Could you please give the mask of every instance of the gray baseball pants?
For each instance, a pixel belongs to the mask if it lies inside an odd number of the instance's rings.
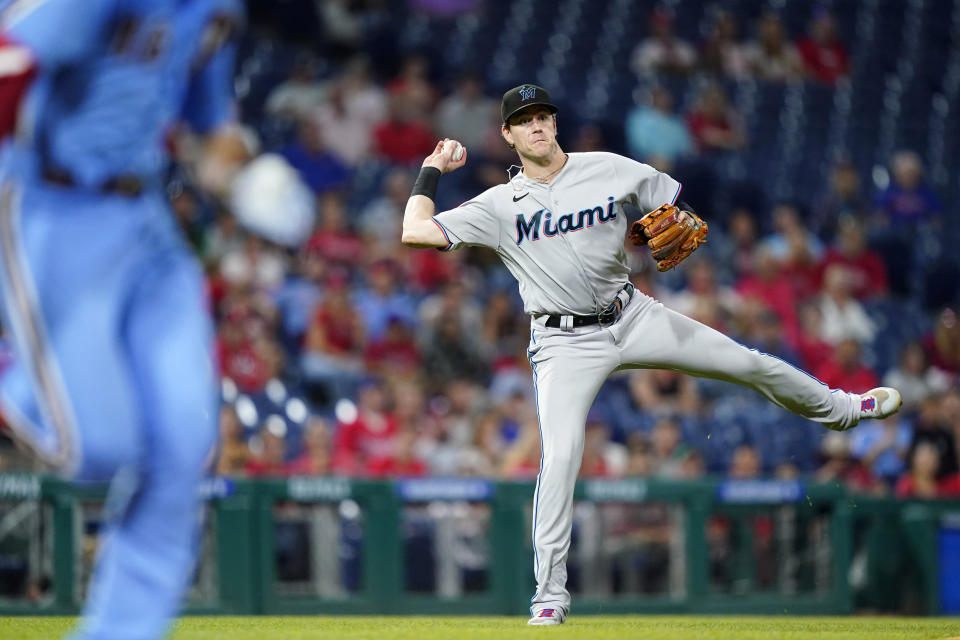
[[[573,495],[583,452],[586,416],[601,385],[613,371],[630,368],[668,369],[696,376],[722,380],[753,388],[774,403],[798,415],[836,429],[850,428],[859,421],[860,395],[830,389],[810,375],[773,356],[747,348],[714,329],[664,307],[661,303],[637,291],[616,324],[603,328],[596,325],[567,330],[545,327],[546,316],[533,319],[529,352],[533,374],[541,439],[542,456],[533,505],[533,541],[537,590],[531,602],[531,612],[553,607],[569,612],[570,595],[565,586],[567,577],[566,562],[570,543]]]

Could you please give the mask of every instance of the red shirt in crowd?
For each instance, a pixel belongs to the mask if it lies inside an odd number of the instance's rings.
[[[733,126],[725,117],[710,117],[705,113],[698,111],[694,111],[688,115],[688,125],[693,136],[700,150],[709,150],[714,147],[707,139],[707,132],[711,130],[718,131],[725,133],[731,133],[735,130]]]
[[[937,481],[936,498],[949,498],[960,497],[960,474],[951,474]],[[905,474],[898,479],[895,491],[897,497],[903,498],[918,497],[931,497],[918,494],[918,488],[912,475]]]
[[[417,121],[390,121],[382,124],[375,129],[374,134],[378,149],[391,163],[408,165],[420,162],[426,156],[432,153],[436,144],[436,137],[429,127]]]
[[[838,42],[828,44],[818,43],[810,38],[801,38],[796,45],[804,65],[809,74],[815,79],[826,84],[835,84],[837,80],[847,75],[849,67],[849,60],[844,47]]]
[[[395,450],[394,437],[397,432],[397,423],[393,416],[388,414],[362,412],[353,422],[339,425],[336,432],[333,455],[333,468],[339,472],[352,475],[376,475],[380,470],[392,467]]]
[[[356,329],[356,324],[359,320],[352,311],[345,313],[329,310],[322,305],[317,308],[314,317],[314,325],[322,331],[328,353],[339,355],[352,355],[359,347]]]
[[[805,332],[799,331],[791,341],[801,359],[804,369],[810,371],[816,370],[832,358],[834,347],[816,336],[812,336]]]
[[[830,387],[834,389],[842,389],[850,392],[859,393],[868,391],[879,384],[875,373],[869,368],[861,364],[852,369],[845,369],[838,363],[832,359],[825,362],[815,370],[815,376]]]
[[[384,339],[371,343],[365,351],[365,360],[369,369],[374,370],[387,369],[395,371],[410,371],[416,369],[421,364],[421,357],[415,342],[410,338],[392,340],[388,335]]]
[[[777,315],[783,325],[787,335],[796,335],[799,325],[796,309],[797,295],[786,275],[781,274],[772,280],[763,280],[754,276],[747,276],[743,278],[736,284],[735,289],[740,296],[746,298],[752,297],[760,300]]]
[[[348,231],[340,230],[320,229],[308,241],[303,249],[309,253],[314,253],[322,257],[332,266],[338,265],[348,267],[357,265],[364,256],[362,241],[354,234]]]
[[[255,348],[250,341],[245,340],[237,345],[229,346],[220,338],[218,344],[218,359],[220,364],[222,375],[232,379],[243,392],[253,393],[262,390],[269,379],[269,367],[267,361]]]
[[[855,258],[851,258],[834,249],[830,249],[823,258],[818,266],[818,280],[822,288],[824,274],[829,266],[836,264],[844,266],[853,279],[852,295],[860,300],[870,297],[885,294],[888,288],[888,281],[884,264],[879,255],[872,251],[867,251]]]

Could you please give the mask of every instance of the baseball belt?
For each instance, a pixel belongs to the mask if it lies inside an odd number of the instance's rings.
[[[633,297],[634,287],[629,281],[618,293],[612,302],[600,314],[583,316],[575,315],[549,315],[544,325],[553,328],[561,328],[565,330],[598,324],[604,327],[614,324],[622,314],[623,310]]]

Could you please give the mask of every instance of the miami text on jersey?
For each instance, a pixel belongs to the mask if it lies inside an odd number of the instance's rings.
[[[527,219],[522,213],[516,215],[516,224],[517,234],[516,245],[520,245],[525,238],[534,241],[540,240],[541,224],[544,236],[550,237],[591,227],[597,222],[602,224],[616,219],[617,214],[614,208],[614,196],[609,196],[606,209],[600,206],[562,215],[553,220],[553,213],[545,209],[540,209]]]

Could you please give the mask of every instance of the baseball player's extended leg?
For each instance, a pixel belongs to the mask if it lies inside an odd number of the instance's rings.
[[[584,427],[588,411],[600,387],[617,363],[617,354],[607,331],[594,331],[581,334],[551,335],[548,331],[536,330],[531,340],[530,351],[540,428],[542,454],[533,507],[533,538],[537,590],[531,602],[531,613],[535,615],[544,609],[558,609],[564,618],[570,606],[570,595],[566,588],[566,561],[569,548],[574,487],[582,459],[584,440]]]
[[[211,355],[213,331],[203,306],[204,292],[198,268],[184,255],[160,263],[161,271],[146,275],[132,303],[124,337],[146,435],[143,460],[137,471],[136,485],[121,517],[112,524],[93,579],[80,638],[160,638],[180,604],[195,562],[200,518],[199,484],[206,473],[216,432],[216,391]]]
[[[720,332],[665,307],[657,301],[642,296],[629,306],[622,320],[611,328],[619,347],[622,368],[652,368],[669,369],[697,376],[723,380],[752,388],[776,404],[802,417],[819,422],[832,429],[845,429],[854,426],[860,418],[860,395],[832,389],[814,377],[776,357],[745,347]]]

